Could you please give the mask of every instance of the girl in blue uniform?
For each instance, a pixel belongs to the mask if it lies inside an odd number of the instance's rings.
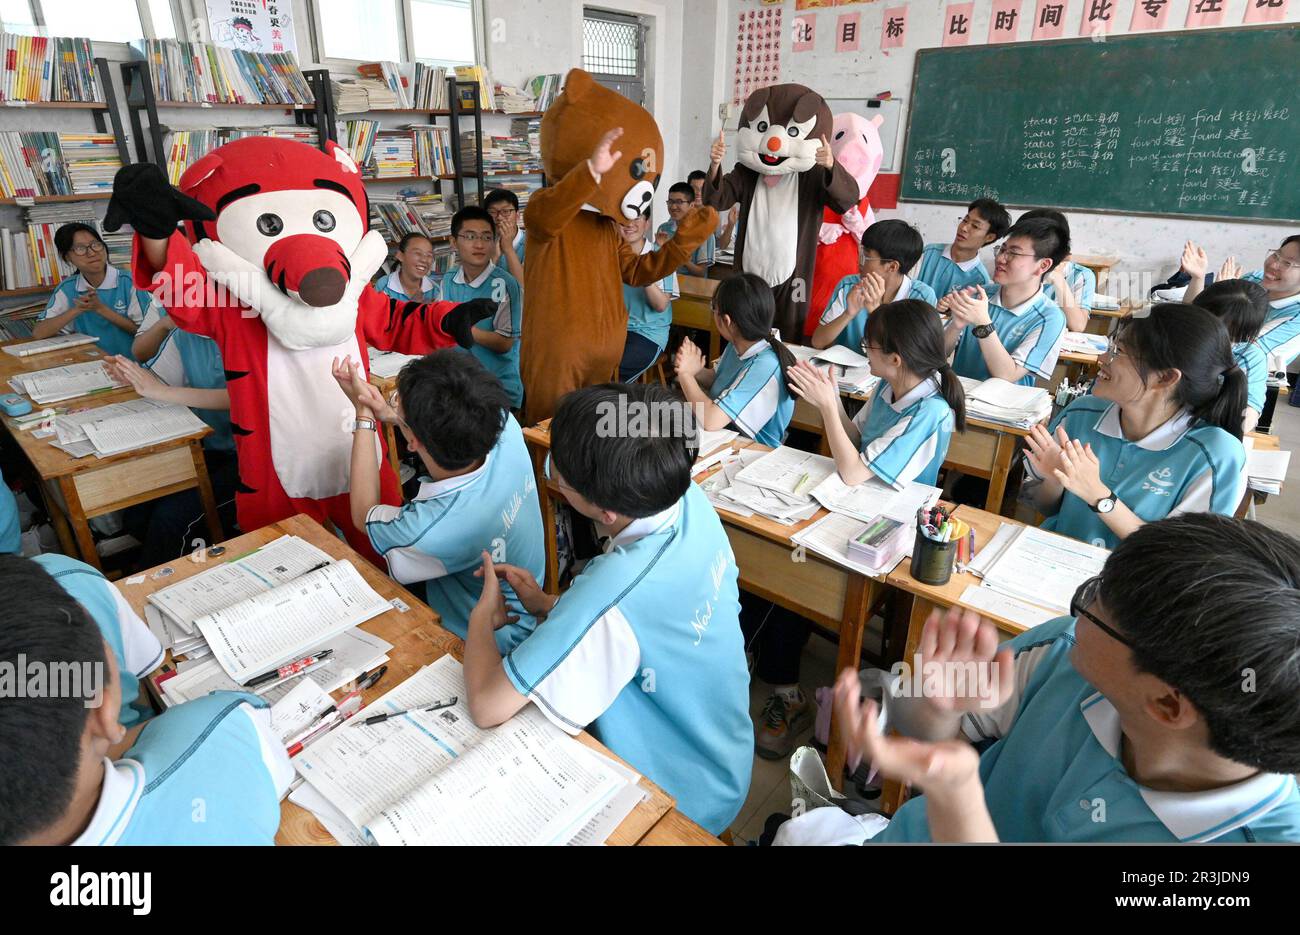
[[[1111,549],[1140,526],[1172,515],[1205,511],[1232,516],[1245,491],[1242,413],[1246,406],[1246,374],[1234,359],[1226,327],[1208,311],[1189,304],[1165,303],[1154,306],[1147,316],[1128,319],[1117,332],[1102,362],[1092,394],[1074,401],[1052,421],[1050,431],[1036,425],[1028,438],[1024,493],[1047,519],[1043,528]]]
[[[1269,310],[1268,294],[1260,284],[1242,279],[1220,279],[1198,293],[1191,303],[1211,312],[1223,322],[1229,333],[1234,358],[1247,375],[1247,407],[1243,414],[1243,433],[1254,429],[1264,408],[1269,374],[1266,355],[1256,342]]]
[[[719,333],[729,343],[714,369],[707,368],[703,352],[690,340],[684,340],[676,355],[674,365],[682,392],[688,402],[695,404],[699,425],[706,430],[718,430],[732,424],[744,435],[762,444],[774,447],[781,445],[794,411],[794,400],[787,383],[787,374],[796,360],[772,330],[775,313],[775,301],[770,287],[756,274],[740,274],[722,282],[713,297],[713,317]]]
[[[944,353],[943,327],[934,306],[918,300],[901,300],[883,305],[867,318],[865,345],[871,369],[882,381],[869,404],[852,420],[845,411],[834,377],[802,360],[789,373],[794,392],[819,409],[839,475],[845,484],[854,485],[876,478],[900,490],[913,481],[934,486],[947,451],[952,430],[965,430],[964,391]]]
[[[434,255],[432,242],[424,235],[418,232],[408,232],[399,241],[395,255],[397,266],[379,285],[380,291],[392,298],[402,301],[429,302],[439,299],[439,292],[436,281],[430,278]]]
[[[107,260],[107,247],[96,230],[83,222],[62,225],[55,233],[54,242],[61,258],[76,268],[79,275],[63,280],[55,290],[33,329],[33,338],[40,339],[69,331],[98,337],[100,347],[108,354],[129,354],[135,333],[151,300],[148,294],[134,288],[130,274],[110,265]]]

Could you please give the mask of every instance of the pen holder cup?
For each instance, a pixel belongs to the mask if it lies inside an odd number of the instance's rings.
[[[919,527],[917,528],[910,569],[912,577],[919,582],[931,585],[943,585],[949,581],[954,567],[954,562],[958,544],[957,540],[946,542],[937,542],[927,537]]]

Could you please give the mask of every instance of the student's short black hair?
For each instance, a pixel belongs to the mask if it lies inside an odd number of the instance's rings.
[[[693,200],[696,194],[694,187],[688,182],[677,182],[670,186],[668,193],[669,195],[676,194],[682,194],[687,196]]]
[[[689,405],[660,386],[649,384],[606,384],[575,390],[562,398],[551,424],[551,455],[554,466],[577,493],[598,507],[632,518],[644,518],[666,510],[683,497],[691,483],[690,473],[697,448],[695,420]]]
[[[7,697],[0,701],[0,819],[0,847],[15,844],[51,826],[66,813],[74,794],[89,711],[85,697],[65,695],[58,697]],[[106,678],[110,672],[100,631],[80,604],[37,563],[16,555],[0,555],[0,590],[6,605],[0,624],[0,664],[13,669],[17,678],[27,678],[18,667],[20,653],[28,665],[41,664],[51,673],[73,666],[96,665]]]
[[[869,226],[862,235],[861,246],[863,251],[872,250],[879,255],[882,260],[898,262],[900,274],[907,274],[920,258],[924,248],[924,240],[916,228],[902,220],[892,219],[878,221]]]
[[[450,471],[463,470],[486,455],[496,444],[508,414],[510,399],[500,382],[477,358],[457,348],[447,348],[409,362],[399,372],[397,382],[404,422],[438,466]]]
[[[422,239],[428,242],[432,248],[432,239],[425,234],[419,231],[410,231],[403,235],[397,245],[396,251],[404,253],[415,240]]]
[[[65,259],[73,246],[75,235],[80,232],[90,233],[99,243],[104,244],[102,237],[96,229],[90,225],[80,222],[71,222],[62,225],[56,231],[54,237],[54,245],[61,258]]]
[[[486,194],[482,205],[485,210],[489,210],[495,205],[502,203],[509,203],[514,209],[519,210],[519,201],[517,195],[512,191],[505,189],[493,189]]]
[[[1022,218],[1009,229],[1006,236],[1008,240],[1015,237],[1025,237],[1032,242],[1036,259],[1050,258],[1052,263],[1047,272],[1054,268],[1070,254],[1071,248],[1068,229],[1063,229],[1058,222],[1046,217],[1034,217],[1029,219]]]
[[[1300,541],[1257,522],[1197,512],[1144,524],[1119,543],[1103,567],[1099,597],[1110,623],[1131,643],[1134,664],[1187,696],[1207,724],[1210,749],[1233,762],[1284,775],[1300,771]]]
[[[971,202],[967,209],[968,213],[972,211],[977,212],[984,221],[989,224],[989,243],[993,243],[1002,238],[1011,227],[1011,220],[1010,215],[1006,208],[995,200],[990,198],[980,198]]]
[[[487,223],[495,234],[496,228],[495,221],[485,208],[475,205],[463,207],[452,216],[451,231],[453,237],[458,236],[464,224],[468,221],[475,220]]]
[[[1300,243],[1300,234],[1294,234],[1296,235],[1291,235],[1285,238],[1282,242],[1279,249],[1283,248],[1293,243]]]
[[[1064,213],[1056,209],[1050,208],[1032,208],[1021,214],[1018,221],[1023,221],[1035,218],[1044,218],[1054,222],[1065,232],[1066,236],[1070,237],[1070,228],[1068,219]]]
[[[694,170],[689,173],[687,181],[690,182],[707,180],[707,173],[702,170]]]
[[[1268,293],[1261,284],[1243,279],[1216,280],[1194,297],[1192,304],[1209,311],[1222,321],[1233,343],[1248,343],[1256,340],[1269,311]]]

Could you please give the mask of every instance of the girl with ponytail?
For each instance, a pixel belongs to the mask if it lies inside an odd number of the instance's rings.
[[[954,429],[965,430],[965,402],[963,389],[945,355],[943,326],[935,307],[921,300],[908,299],[884,304],[868,317],[863,345],[873,374],[882,379],[870,403],[851,421],[845,412],[834,376],[802,361],[789,371],[794,392],[819,409],[826,429],[826,437],[842,481],[853,486],[877,477],[899,491],[912,481],[935,486]]]
[[[786,381],[796,359],[774,333],[775,301],[771,288],[758,276],[744,272],[720,283],[713,298],[713,316],[720,335],[729,342],[714,370],[707,368],[703,352],[689,339],[683,341],[673,361],[679,386],[688,403],[694,404],[700,428],[714,432],[734,423],[736,430],[759,443],[774,447],[781,445],[794,411],[794,401]]]
[[[1247,399],[1247,376],[1234,358],[1228,332],[1220,320],[1202,307],[1166,302],[1124,321],[1112,339],[1091,394],[1074,401],[1046,428],[1035,426],[1027,440],[1025,496],[1047,518],[1042,527],[1110,549],[1143,524],[1182,513],[1209,512],[1232,516],[1245,494],[1245,452],[1242,443],[1242,415]]]

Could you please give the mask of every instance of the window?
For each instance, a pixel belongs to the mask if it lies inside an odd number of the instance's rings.
[[[415,58],[450,65],[475,63],[475,42],[473,16],[470,0],[410,0],[411,17],[410,28]]]
[[[25,35],[31,35],[36,31],[30,3],[25,0],[0,0],[0,22],[6,32]]]
[[[89,3],[84,0],[0,0],[0,18],[6,31],[28,35],[37,34],[62,37],[83,37],[102,42],[129,42],[150,35],[157,38],[172,38],[176,36],[171,0],[95,0]],[[149,34],[142,23],[149,23],[152,27]]]
[[[393,0],[317,0],[318,15],[323,57],[329,59],[347,59],[361,61],[400,61],[405,58],[398,18],[397,5]]]
[[[583,67],[593,75],[598,83],[619,93],[644,106],[649,106],[646,97],[645,50],[646,27],[639,17],[597,10],[585,9],[583,24]]]

